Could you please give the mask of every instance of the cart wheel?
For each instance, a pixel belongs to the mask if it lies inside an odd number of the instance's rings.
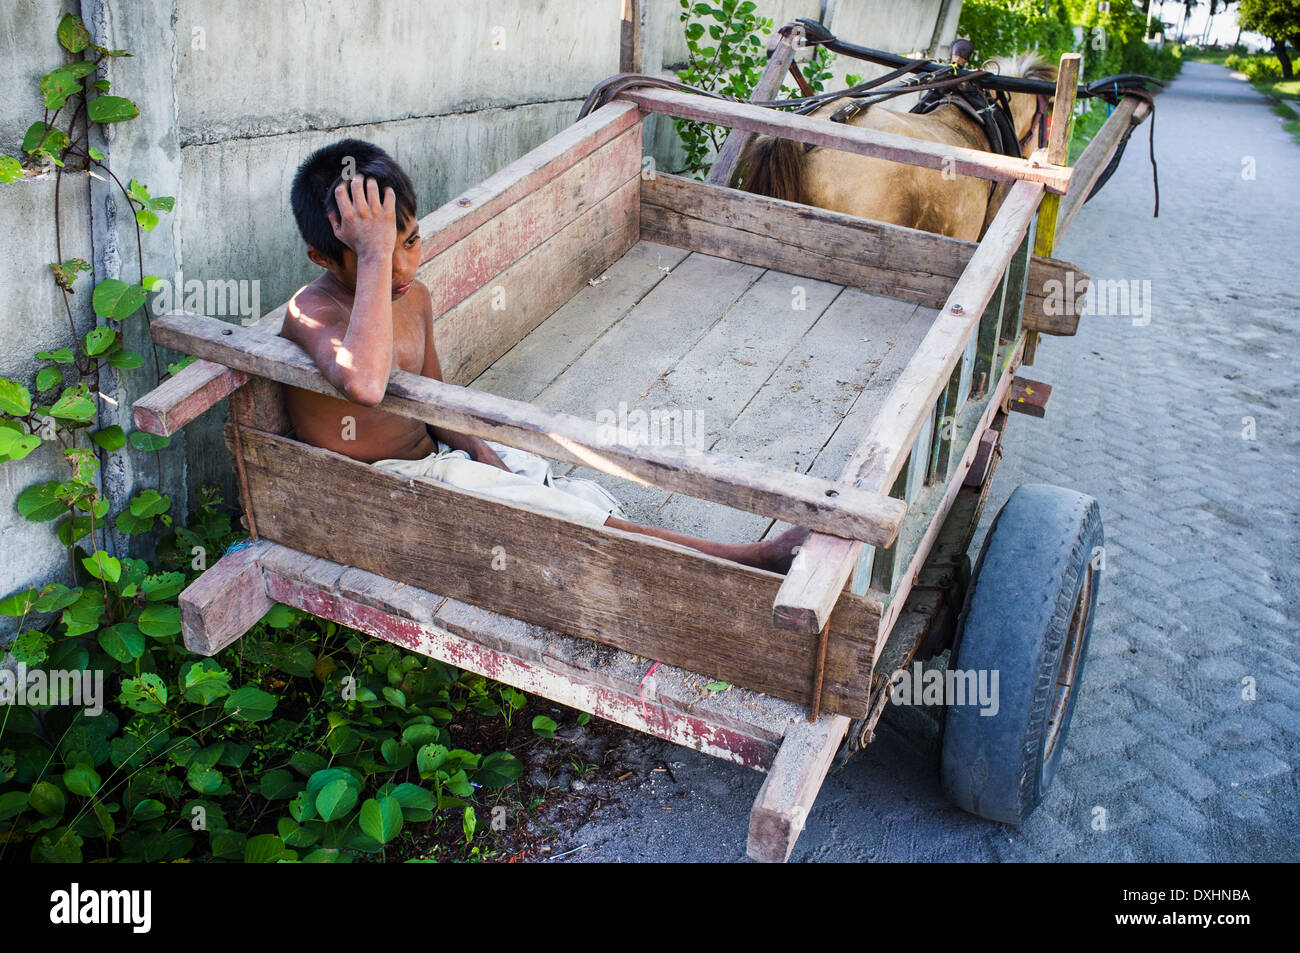
[[[1059,764],[1081,677],[1098,594],[1099,574],[1092,566],[1093,555],[1104,539],[1098,503],[1091,497],[1056,486],[1035,484],[1019,486],[999,513],[989,531],[970,584],[954,648],[952,666],[963,672],[998,672],[997,714],[983,714],[977,704],[950,705],[944,721],[940,771],[946,797],[964,810],[992,820],[1020,825],[1040,802]]]

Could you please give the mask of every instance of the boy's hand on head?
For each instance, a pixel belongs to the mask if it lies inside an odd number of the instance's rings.
[[[342,243],[352,249],[360,261],[370,257],[391,259],[396,243],[397,234],[396,217],[396,197],[393,188],[387,187],[381,200],[376,179],[357,175],[350,180],[340,183],[333,194],[339,213],[329,215],[334,234]]]

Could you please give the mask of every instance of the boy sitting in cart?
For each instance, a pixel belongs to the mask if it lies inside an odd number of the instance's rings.
[[[769,540],[740,544],[707,540],[622,519],[619,502],[595,481],[554,475],[549,462],[534,454],[377,409],[394,368],[442,381],[442,373],[435,344],[431,295],[416,275],[421,262],[421,241],[413,183],[396,162],[380,148],[361,140],[347,139],[315,151],[298,169],[291,188],[292,208],[310,260],[324,272],[291,298],[281,334],[304,349],[344,399],[286,387],[286,409],[300,439],[405,477],[437,481],[580,522],[649,535],[739,563],[776,572],[785,573],[808,531],[797,527]]]

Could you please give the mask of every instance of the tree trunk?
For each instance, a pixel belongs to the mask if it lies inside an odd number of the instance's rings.
[[[1273,42],[1274,44],[1273,51],[1280,61],[1282,72],[1282,80],[1289,80],[1293,78],[1292,64],[1287,50],[1287,46],[1285,40],[1281,38],[1274,38]]]

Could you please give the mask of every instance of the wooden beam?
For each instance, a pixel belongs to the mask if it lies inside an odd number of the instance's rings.
[[[643,50],[641,12],[643,0],[622,0],[622,9],[620,29],[620,60],[619,71],[623,73],[643,73]]]
[[[197,360],[135,401],[132,407],[134,422],[138,429],[160,436],[170,436],[246,383],[248,376],[219,364]]]
[[[1136,97],[1125,96],[1120,102],[1080,155],[1074,167],[1071,189],[1061,202],[1057,215],[1055,242],[1059,243],[1083,205],[1101,173],[1109,163],[1128,127],[1141,123],[1150,113],[1150,104]]]
[[[772,109],[662,89],[634,87],[619,93],[617,99],[634,102],[644,111],[671,115],[827,147],[902,163],[997,181],[1014,182],[1020,180],[1040,183],[1054,192],[1066,192],[1070,177],[1070,168],[1051,165],[1035,165],[1022,158],[1002,156],[979,150],[936,143],[778,111]]]
[[[604,428],[592,421],[398,370],[393,372],[380,409],[630,479],[808,527],[882,545],[893,541],[906,506],[881,494],[807,475],[680,445],[627,445],[610,440]],[[154,319],[150,328],[156,343],[208,358],[249,373],[314,392],[341,397],[300,347],[292,342],[202,316],[176,312]]]
[[[796,44],[802,41],[804,33],[802,25],[791,24],[789,30],[783,29],[769,57],[768,62],[749,99],[759,101],[775,99],[782,86],[783,81],[794,59]],[[704,181],[712,184],[724,186],[729,184],[738,159],[751,137],[750,133],[737,129],[729,134]]]
[[[849,728],[850,720],[841,714],[812,722],[802,722],[792,725],[766,776],[751,810],[747,854],[753,861],[782,863],[788,860],[796,840],[804,828],[814,801],[834,758]]]
[[[623,650],[806,705],[815,639],[793,637],[771,624],[769,607],[782,578],[644,535],[586,525],[429,480],[407,479],[346,457],[279,436],[244,428],[241,433],[253,512],[263,537],[297,550],[564,633],[593,639]],[[824,691],[826,709],[852,715],[866,704],[879,605],[846,592],[832,614]]]
[[[1009,410],[1043,419],[1053,388],[1047,384],[1025,378],[1017,377],[1011,383]]]
[[[1066,53],[1061,56],[1053,105],[1053,115],[1045,157],[1049,164],[1062,165],[1068,162],[1069,145],[1073,124],[1073,111],[1082,56],[1077,53]],[[1034,253],[1049,258],[1053,251],[1061,197],[1057,195],[1045,197],[1039,210]],[[1023,361],[1030,366],[1034,363],[1039,335],[1036,331],[1029,331],[1026,336]]]
[[[254,543],[223,556],[180,594],[179,604],[184,643],[189,650],[205,656],[212,656],[236,640],[261,619],[274,604],[266,589],[266,584],[256,558],[265,550],[264,544]]]
[[[884,493],[893,483],[979,322],[979,318],[1003,280],[1007,267],[1026,233],[1044,193],[1041,183],[1017,183],[1011,190],[932,327],[904,369],[844,470],[840,482]],[[805,633],[820,632],[861,551],[862,545],[814,532],[796,556],[772,610],[777,624]]]
[[[660,173],[641,182],[641,238],[788,273],[852,286],[934,308],[943,307],[954,285],[978,247],[975,243]],[[1085,290],[1088,276],[1074,264],[1053,259],[1032,258],[1029,274],[1023,327],[1055,334],[1074,334],[1078,315],[1046,315],[1045,295],[1052,279],[1064,286],[1071,271],[1075,289]]]

